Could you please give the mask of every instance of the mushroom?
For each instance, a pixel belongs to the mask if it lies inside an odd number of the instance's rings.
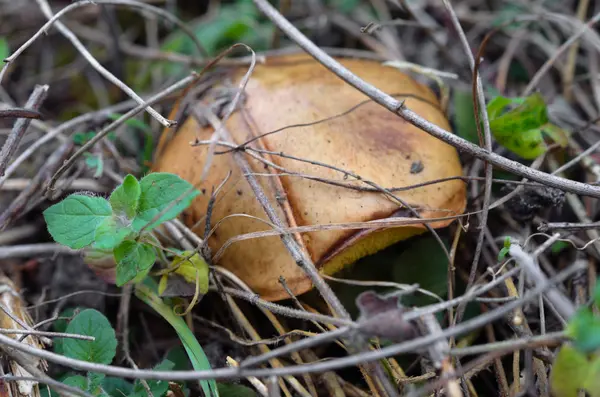
[[[244,153],[269,201],[283,220],[292,227],[362,222],[392,218],[416,218],[409,210],[382,192],[347,188],[369,186],[325,164],[349,171],[384,188],[402,188],[444,178],[460,176],[462,172],[458,154],[454,148],[419,129],[375,103],[306,55],[284,55],[270,58],[255,69],[245,89],[245,100],[224,124],[237,145],[253,140],[248,146],[265,151],[260,155],[275,168]],[[218,195],[212,211],[211,225],[217,225],[208,242],[213,255],[235,236],[272,229],[265,213],[234,160],[231,152],[214,156],[207,179],[200,180],[208,151],[207,145],[191,145],[195,141],[209,140],[215,129],[209,125],[204,126],[193,116],[189,116],[157,157],[152,171],[174,173],[194,184],[205,193],[197,198],[184,214],[184,221],[198,235],[203,236],[206,211],[212,190],[232,173]],[[282,276],[293,293],[299,295],[311,289],[313,284],[288,253],[279,236],[270,236],[236,241],[225,247],[217,263],[235,274],[264,299],[275,301],[290,297],[279,281]],[[296,236],[321,273],[331,275],[360,258],[427,230],[423,224],[417,222],[380,229],[350,229],[338,228],[305,232]],[[358,77],[393,95],[406,99],[406,106],[429,121],[445,129],[451,129],[433,92],[407,75],[375,61],[343,58],[338,60]],[[466,205],[466,188],[463,180],[453,179],[393,193],[415,209],[422,219],[447,218],[429,222],[432,228],[447,227],[452,221],[451,216],[463,213]],[[245,67],[231,70],[229,76],[233,82],[239,82],[246,71]],[[260,136],[283,127],[289,127],[278,132]],[[227,151],[222,146],[217,151]]]

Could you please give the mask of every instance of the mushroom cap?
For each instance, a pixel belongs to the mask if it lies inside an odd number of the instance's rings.
[[[308,56],[302,54],[275,57],[256,67],[245,89],[245,102],[224,124],[237,145],[263,134],[287,126],[291,127],[255,140],[248,146],[272,152],[261,156],[281,169],[274,169],[244,153],[259,182],[279,217],[292,227],[359,222],[390,218],[415,218],[408,210],[382,192],[356,190],[288,174],[293,173],[308,175],[349,185],[366,187],[365,183],[319,164],[326,164],[352,172],[382,187],[399,188],[463,174],[457,151],[451,146],[433,137],[372,101]],[[214,255],[230,239],[244,234],[272,229],[265,213],[230,153],[215,155],[206,181],[200,180],[209,147],[190,145],[194,140],[209,140],[215,130],[211,127],[201,127],[195,117],[190,116],[166,145],[155,162],[154,171],[175,173],[199,187],[203,192],[185,212],[185,222],[202,237],[206,211],[211,192],[231,172],[228,181],[218,195],[212,212],[211,225],[219,225],[208,241]],[[218,264],[232,271],[265,300],[278,300],[290,297],[279,281],[281,276],[294,294],[301,294],[312,288],[312,283],[288,253],[278,235],[234,241],[224,249]],[[417,223],[380,229],[333,229],[306,232],[294,235],[322,273],[331,274],[362,257],[424,231],[425,225]],[[433,92],[404,73],[370,60],[338,59],[345,67],[369,83],[405,101],[406,106],[429,121],[449,131],[450,127]],[[395,195],[414,208],[425,219],[462,214],[466,205],[466,188],[463,181],[456,179],[406,190],[394,191]],[[453,219],[429,222],[434,229],[447,226]],[[235,82],[239,82],[246,69],[237,69],[230,74]],[[249,217],[227,216],[246,213]],[[282,153],[293,158],[273,154]]]

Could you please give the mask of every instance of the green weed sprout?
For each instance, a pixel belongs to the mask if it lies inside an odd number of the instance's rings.
[[[488,103],[487,110],[490,122],[490,129],[496,141],[507,149],[525,159],[534,159],[547,151],[547,146],[544,140],[544,134],[564,148],[568,142],[567,133],[549,121],[547,113],[547,107],[541,94],[536,93],[527,97],[509,98],[497,96]],[[517,105],[512,109],[508,108],[513,105]]]
[[[550,379],[553,393],[557,397],[578,397],[580,390],[584,390],[592,397],[600,397],[600,317],[589,306],[583,306],[578,309],[574,316],[570,318],[566,328],[566,334],[572,341],[564,344],[560,349],[555,359]],[[598,278],[593,298],[596,308],[600,307],[600,280]]]
[[[112,252],[116,265],[116,283],[119,287],[129,283],[135,284],[136,296],[151,307],[175,329],[184,346],[193,367],[197,370],[210,370],[210,364],[201,346],[183,319],[159,296],[172,273],[182,276],[185,280],[196,284],[195,300],[199,293],[206,293],[208,289],[208,265],[197,253],[186,252],[176,257],[166,270],[161,271],[161,281],[159,286],[148,275],[157,259],[165,257],[159,242],[151,232],[158,226],[178,216],[200,192],[188,182],[173,174],[167,173],[150,173],[139,181],[132,175],[127,175],[122,184],[116,187],[108,199],[87,194],[73,194],[45,210],[43,214],[50,234],[56,242],[74,249],[87,248],[96,253]],[[117,343],[110,323],[101,313],[87,310],[78,315],[69,325],[68,332],[94,336],[101,344],[88,341],[66,340],[61,344],[64,355],[86,361],[107,364],[114,358]],[[96,396],[107,396],[104,375],[89,373],[87,377],[76,375],[66,378],[64,382],[87,391]],[[215,380],[206,380],[199,382],[206,396],[220,396]],[[168,382],[148,382],[155,397],[165,395],[168,387]],[[119,396],[146,396],[146,390],[137,382],[128,389],[124,395],[121,389]],[[163,362],[156,369],[170,369],[169,363]],[[90,329],[69,329],[82,326]]]
[[[97,310],[91,309],[84,309],[78,313],[67,323],[63,322],[54,324],[57,331],[80,335],[92,336],[94,340],[88,340],[67,338],[56,343],[54,347],[55,352],[71,358],[99,364],[111,364],[116,356],[117,340],[115,332],[107,318]],[[169,382],[165,380],[149,380],[144,384],[138,379],[132,383],[120,378],[106,376],[100,373],[88,372],[84,375],[69,372],[60,379],[64,384],[75,387],[96,397],[148,397],[148,390],[154,397],[163,397],[168,395],[169,387]],[[192,352],[192,364],[195,369],[210,369],[210,365],[200,346],[182,318],[173,314],[169,307],[165,304],[146,287],[142,289],[146,294],[142,300],[150,299],[153,307],[167,319],[170,324],[182,331],[181,337],[188,355]],[[202,381],[201,386],[206,396],[219,396],[218,388],[215,381]],[[175,362],[165,359],[152,369],[166,371],[175,369]],[[73,315],[65,311],[62,316]],[[186,387],[182,382],[181,387]]]
[[[157,258],[158,243],[151,231],[166,221],[173,219],[185,209],[199,193],[190,183],[173,174],[165,173],[150,173],[139,181],[132,175],[127,175],[122,184],[115,189],[108,199],[85,194],[73,194],[47,209],[43,213],[49,232],[55,241],[74,249],[90,248],[94,250],[112,252],[116,263],[116,285],[122,286],[130,282],[137,282],[143,280],[149,272]]]

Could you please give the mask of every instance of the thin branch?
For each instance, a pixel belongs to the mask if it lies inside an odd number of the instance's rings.
[[[88,191],[101,193],[105,193],[109,190],[107,186],[101,184],[98,180],[91,178],[79,178],[81,179],[76,179],[66,187],[64,189],[72,191]],[[28,178],[12,178],[6,180],[0,188],[0,191],[21,191],[27,189],[36,180]]]
[[[68,338],[82,340],[95,341],[95,337],[86,335],[73,334],[67,333],[58,332],[42,331],[33,330],[13,329],[0,328],[0,334],[11,334],[28,335],[45,336],[57,338]]]
[[[600,198],[600,187],[592,186],[588,184],[574,181],[550,175],[530,168],[518,162],[510,160],[471,143],[464,139],[426,120],[416,113],[407,108],[402,101],[397,100],[384,92],[359,78],[328,55],[313,43],[288,21],[266,0],[253,0],[259,9],[279,28],[308,53],[336,75],[372,99],[377,103],[433,136],[455,147],[461,151],[488,162],[495,166],[518,175],[552,187],[582,195]]]
[[[43,243],[39,244],[28,244],[0,247],[0,259],[30,257],[41,255],[53,255],[58,253],[63,254],[71,254],[76,255],[80,254],[80,251],[74,250],[64,245],[53,243]]]
[[[509,253],[525,271],[532,280],[534,285],[542,285],[547,283],[547,278],[543,273],[539,267],[534,261],[534,257],[528,254],[517,244],[510,244]],[[558,288],[551,288],[546,291],[544,295],[552,304],[563,318],[567,320],[572,317],[576,310],[575,306]]]
[[[550,223],[543,223],[538,227],[538,231],[543,232],[549,232],[558,230],[569,231],[579,231],[584,230],[595,229],[600,228],[600,222],[584,223],[557,222],[552,222]]]
[[[0,177],[4,176],[8,163],[17,149],[21,140],[25,134],[31,122],[31,118],[21,118],[16,121],[12,130],[0,152]],[[49,86],[47,85],[37,85],[33,91],[25,105],[27,111],[37,111],[46,97]]]
[[[273,375],[277,376],[323,372],[370,362],[403,353],[412,352],[423,348],[441,339],[465,334],[502,318],[517,308],[535,299],[553,285],[564,281],[576,273],[585,269],[585,265],[577,263],[567,269],[563,270],[546,283],[537,286],[528,292],[520,299],[506,304],[460,324],[446,329],[440,333],[396,344],[377,350],[323,362],[312,363],[288,367],[245,370],[243,369],[221,368],[212,370],[184,371],[133,370],[128,368],[92,363],[65,357],[55,353],[20,343],[9,337],[0,334],[0,344],[16,349],[48,361],[76,369],[101,373],[111,376],[127,378],[163,380],[173,381],[177,380],[238,379],[249,376],[263,377]]]
[[[0,83],[7,67],[11,63],[27,49],[36,40],[41,36],[47,33],[51,26],[63,16],[72,11],[80,7],[101,4],[122,5],[141,10],[142,16],[146,12],[152,13],[160,16],[175,24],[180,29],[191,39],[199,53],[206,53],[202,45],[194,33],[187,26],[184,22],[172,14],[161,8],[142,2],[131,0],[83,0],[76,1],[62,9],[53,16],[32,36],[14,52],[4,60],[6,64],[0,72]]]
[[[523,97],[529,95],[539,83],[544,75],[562,54],[573,45],[600,20],[600,13],[597,13],[584,25],[554,52],[552,57],[547,60],[532,78],[523,93]]]
[[[41,301],[36,304],[30,305],[25,308],[29,310],[41,307],[46,305],[63,301],[75,296],[86,294],[94,294],[101,295],[105,297],[121,297],[124,295],[121,293],[109,293],[97,290],[79,290],[65,295],[55,299]]]
[[[61,391],[67,395],[71,395],[85,397],[94,397],[94,396],[76,387],[70,386],[62,382],[54,380],[48,377],[43,378],[39,378],[34,376],[22,376],[4,375],[0,376],[0,380],[8,382],[31,381],[46,384],[53,387],[55,389]]]
[[[33,178],[28,182],[30,182],[12,201],[5,211],[0,213],[0,231],[3,231],[9,224],[25,214],[28,208],[35,204],[33,202],[40,194],[43,189],[43,185],[66,159],[74,146],[73,142],[67,141],[59,146],[48,158]]]
[[[252,304],[265,309],[273,313],[288,317],[312,321],[316,321],[325,324],[330,324],[342,327],[354,324],[353,320],[348,320],[324,315],[316,313],[312,313],[280,305],[261,299],[258,295],[227,287],[223,287],[224,292],[230,295],[247,301]]]
[[[281,240],[295,262],[303,270],[326,302],[330,307],[334,315],[351,321],[351,317],[331,288],[320,275],[316,267],[307,253],[305,247],[300,246],[292,234],[287,233],[279,235]],[[259,182],[252,174],[252,170],[248,162],[243,153],[235,151],[232,156],[234,160],[250,186],[254,194],[270,221],[278,227],[276,228],[282,229],[286,226],[276,213]],[[203,108],[203,115],[211,124],[217,130],[221,130],[221,135],[226,141],[233,142],[234,141],[228,130],[215,114],[208,109]],[[387,377],[377,375],[382,373],[379,363],[374,363],[368,366],[372,368],[370,368],[386,390],[391,390],[391,386]],[[368,350],[368,345],[366,340],[358,340],[358,347],[362,350]]]
[[[345,336],[351,332],[352,328],[348,326],[344,326],[328,332],[319,334],[313,337],[307,338],[279,347],[259,356],[252,356],[243,360],[240,364],[240,368],[251,368],[277,357],[293,353],[294,352],[319,346],[325,343]]]
[[[478,72],[479,60],[475,61],[469,43],[452,6],[449,0],[444,0],[443,2],[450,16],[450,18],[459,37],[471,68],[473,76],[473,96],[478,99],[474,102],[474,113],[477,129],[481,140],[481,136],[480,125],[483,124],[483,142],[480,142],[488,152],[492,152],[492,139],[482,82]],[[475,280],[479,262],[484,242],[485,234],[490,207],[493,168],[488,162],[484,162],[485,181],[482,211],[479,215],[479,232],[466,288],[469,289]],[[460,322],[464,314],[465,306],[460,306],[457,311],[455,322]]]
[[[518,273],[520,269],[515,268],[496,278],[491,282],[479,287],[475,287],[462,296],[451,300],[430,305],[406,312],[403,318],[406,321],[410,321],[445,310],[450,307],[455,306],[463,302],[471,301],[475,297],[484,293],[490,290],[501,283],[507,278],[513,276]],[[246,359],[241,363],[241,367],[255,366],[272,358],[291,353],[291,352],[316,346],[330,340],[343,336],[352,331],[350,326],[337,328],[339,329],[332,332],[320,334],[314,337],[299,341],[274,349],[267,355],[263,355]]]
[[[144,110],[148,106],[157,103],[165,97],[191,84],[199,78],[195,73],[182,79],[176,83],[149,98],[147,101],[142,100],[142,103],[132,109],[105,127],[86,143],[66,161],[56,173],[52,177],[47,187],[47,194],[52,191],[59,177],[74,164],[77,159],[112,131],[113,131],[128,120]]]
[[[289,233],[285,233],[280,235],[281,240],[292,257],[295,261],[306,273],[325,300],[331,307],[335,315],[347,319],[351,319],[348,313],[331,289],[320,276],[314,264],[303,249]],[[264,190],[258,181],[252,174],[252,170],[246,159],[241,152],[234,152],[233,157],[252,189],[257,199],[271,222],[283,231],[286,227],[275,211],[265,194]],[[234,142],[228,130],[214,114],[208,109],[202,108],[202,115],[212,124],[214,129],[220,129],[225,141]]]
[[[254,136],[241,143],[237,144],[229,150],[218,152],[215,154],[225,154],[237,150],[245,150],[252,143],[268,136],[282,132],[287,130],[310,126],[314,126],[332,121],[343,117],[352,113],[363,106],[371,103],[373,99],[366,99],[344,111],[333,115],[325,117],[315,121],[304,123],[299,123],[288,125],[263,133]],[[420,96],[413,94],[409,94],[395,93],[390,95],[394,97],[411,98],[430,105],[432,107],[437,108],[436,104]],[[200,142],[196,142],[198,145]],[[196,144],[192,144],[193,147]]]
[[[372,230],[393,227],[400,227],[408,225],[421,225],[425,223],[431,223],[446,220],[454,220],[476,214],[478,212],[473,212],[460,215],[423,219],[417,218],[387,218],[364,222],[335,223],[281,228],[277,227],[272,230],[267,230],[242,234],[229,238],[219,249],[212,259],[216,264],[229,246],[236,242],[256,238],[279,235],[280,236],[292,233],[301,233],[318,231],[333,230],[368,229]],[[237,215],[229,215],[229,219]],[[238,216],[246,216],[242,214]]]
[[[62,134],[67,132],[82,124],[99,119],[106,119],[113,113],[125,111],[133,107],[136,102],[129,100],[110,107],[93,112],[87,113],[72,119],[54,128],[50,129],[39,139],[32,144],[18,156],[6,170],[5,175],[0,177],[0,187],[14,173],[19,166],[23,163],[39,149],[43,147],[51,140],[57,138],[63,138]]]
[[[99,63],[94,57],[71,31],[61,22],[56,20],[54,24],[59,31],[65,36],[90,64],[94,69],[112,83],[117,86],[140,105],[144,105],[143,111],[145,110],[165,127],[169,128],[176,124],[174,121],[166,119],[150,106],[130,88]],[[47,0],[36,0],[45,16],[50,20],[54,16]]]
[[[38,119],[42,119],[42,114],[37,111],[28,109],[14,108],[4,109],[0,110],[0,118],[21,118]]]
[[[246,73],[244,75],[239,84],[237,92],[231,102],[227,106],[227,110],[221,121],[221,125],[225,125],[238,106],[241,100],[246,86],[256,66],[256,54],[252,49],[244,44],[237,44],[229,48],[232,49],[237,46],[243,46],[247,51],[251,53],[251,62]],[[215,150],[217,143],[220,139],[222,128],[215,128],[210,140],[206,159],[201,173],[200,180],[204,180],[208,174],[215,154]]]
[[[217,144],[224,147],[229,148],[229,150],[215,153],[222,154],[237,150],[244,151],[260,162],[282,171],[284,173],[254,173],[255,176],[264,176],[269,177],[277,175],[284,176],[295,176],[350,189],[358,191],[371,192],[381,192],[384,190],[391,192],[401,192],[455,180],[460,180],[465,182],[476,181],[485,181],[485,177],[471,176],[456,176],[441,178],[400,187],[381,187],[361,186],[348,182],[344,182],[331,179],[316,177],[312,175],[298,173],[288,170],[269,161],[260,156],[254,154],[266,154],[290,159],[330,169],[341,173],[346,178],[351,177],[360,182],[366,179],[350,170],[345,169],[322,162],[293,156],[280,151],[274,151],[234,144],[220,140]],[[513,185],[544,186],[536,182],[501,179],[493,178],[491,182],[500,184]],[[192,141],[191,146],[207,145],[212,141],[208,140]],[[491,204],[490,209],[495,207]],[[597,145],[600,146],[600,140]]]
[[[454,348],[449,351],[450,356],[462,356],[483,354],[495,351],[514,351],[529,348],[542,347],[550,345],[555,345],[561,343],[567,339],[567,337],[564,332],[560,331],[560,332],[549,333],[541,335],[503,341],[499,342],[489,343],[481,345],[475,345],[462,348]]]

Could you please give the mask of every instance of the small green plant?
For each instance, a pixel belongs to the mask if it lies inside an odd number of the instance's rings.
[[[70,321],[60,320],[54,323],[54,331],[95,337],[94,341],[65,338],[56,340],[53,351],[71,358],[99,364],[111,364],[116,356],[117,342],[115,332],[107,318],[97,310],[69,308],[61,313],[60,318],[71,318]],[[169,394],[169,381],[149,380],[144,384],[138,379],[132,383],[120,378],[106,376],[99,373],[89,372],[82,374],[68,372],[59,379],[65,384],[75,387],[97,397],[148,397],[148,388],[154,397],[163,397]],[[182,318],[173,314],[168,305],[151,292],[153,287],[151,281],[136,291],[136,295],[164,316],[177,330],[190,360],[177,348],[172,351],[160,363],[152,368],[157,371],[188,370],[190,361],[195,369],[210,369],[207,358],[198,352],[202,351],[193,334],[186,325]],[[202,381],[201,385],[206,396],[215,396],[228,397],[257,395],[250,389],[240,384],[218,383],[211,381]],[[177,382],[184,395],[189,396],[190,392],[185,382]],[[46,397],[59,397],[52,389],[51,395],[47,395],[48,389],[42,389],[42,394]],[[190,356],[189,351],[197,352]]]
[[[554,361],[550,378],[552,393],[556,397],[578,397],[581,390],[587,392],[590,397],[600,397],[600,317],[594,312],[592,307],[582,306],[569,320],[565,332],[570,341],[565,343],[560,349]],[[502,261],[509,252],[512,242],[508,235],[504,241],[504,246],[501,250],[497,260]],[[593,296],[593,304],[600,309],[600,277],[597,281]]]
[[[171,278],[175,276],[180,276],[186,282],[197,286],[196,290],[205,293],[208,289],[208,277],[198,277],[198,272],[200,269],[200,274],[208,274],[208,265],[204,259],[197,253],[190,251],[185,251],[175,258],[165,270],[161,272],[161,276],[158,288],[158,294],[163,295]]]
[[[103,175],[104,164],[102,156],[89,153],[84,153],[84,160],[86,165],[89,169],[94,170],[94,178],[99,178]]]
[[[88,132],[83,132],[75,133],[73,136],[73,142],[77,145],[83,145],[89,141],[96,136],[96,132],[94,131],[86,131]],[[106,138],[110,141],[115,141],[117,135],[113,132],[111,132],[107,134]]]
[[[147,165],[151,160],[155,145],[151,127],[145,122],[138,119],[132,118],[125,121],[124,124],[132,133],[137,132],[141,132],[144,139],[143,149],[133,154],[137,156],[138,163],[142,166],[143,172],[147,172],[149,169]],[[90,153],[85,153],[85,162],[89,169],[96,170],[95,178],[101,177],[103,165],[101,157]],[[84,145],[96,136],[97,131],[88,131],[73,134],[73,142],[77,145]],[[113,131],[107,134],[106,139],[112,142],[117,141],[117,134]],[[115,121],[124,115],[117,113],[110,113],[106,118]]]
[[[161,224],[174,218],[189,205],[199,192],[190,184],[176,175],[165,173],[150,173],[139,181],[132,175],[127,175],[122,184],[115,189],[108,199],[84,194],[73,194],[44,211],[44,216],[49,232],[55,241],[74,249],[89,248],[93,250],[112,251],[116,264],[116,285],[121,286],[129,282],[140,281],[147,275],[160,252],[160,245],[151,231]]]
[[[506,256],[509,252],[511,244],[512,241],[510,236],[506,236],[504,240],[503,247],[500,251],[498,255],[498,262],[503,262]]]
[[[68,324],[57,324],[54,329],[73,334],[91,336],[96,338],[92,341],[67,338],[61,341],[61,344],[55,346],[55,351],[68,357],[93,363],[104,364],[111,364],[116,355],[117,341],[114,330],[106,317],[95,309],[85,309],[76,314]],[[107,377],[103,374],[88,372],[85,376],[68,372],[62,379],[63,383],[80,389],[98,397],[147,397],[147,391],[140,381],[136,380],[133,384],[119,378]],[[148,381],[147,385],[154,396],[165,396],[169,387],[169,381]],[[168,360],[164,360],[153,369],[160,370],[173,370],[174,364]],[[69,316],[73,314],[72,309],[62,315]]]
[[[497,96],[487,104],[487,109],[491,131],[498,143],[514,153],[525,159],[533,159],[546,152],[547,146],[544,140],[544,134],[563,147],[567,145],[568,139],[566,132],[550,122],[547,113],[547,107],[541,94],[536,93],[527,97],[509,98]]]
[[[574,316],[570,319],[566,329],[567,336],[571,339],[571,343],[565,343],[561,348],[555,359],[551,375],[551,383],[553,395],[557,397],[577,397],[580,391],[586,391],[590,397],[600,397],[600,318],[591,307],[585,306],[579,309]],[[598,278],[593,298],[595,307],[600,308],[600,280]]]
[[[491,131],[496,141],[510,151],[524,159],[533,159],[546,152],[548,148],[544,138],[546,137],[563,147],[568,144],[568,133],[549,121],[546,104],[543,97],[538,93],[525,97],[508,98],[501,95],[495,90],[490,88],[487,93],[493,98],[487,105],[487,110]],[[454,93],[455,121],[457,134],[473,143],[479,144],[479,139],[474,111],[472,94],[468,91],[457,91]]]
[[[181,340],[193,368],[197,370],[209,370],[211,366],[201,346],[181,316],[174,311],[172,300],[164,300],[159,296],[165,289],[170,279],[177,276],[195,285],[194,299],[185,312],[189,311],[199,295],[208,292],[208,266],[200,255],[192,251],[179,253],[175,250],[167,250],[176,254],[171,263],[157,238],[153,234],[153,230],[163,223],[175,218],[186,208],[199,193],[191,184],[176,175],[167,173],[150,173],[138,181],[133,175],[127,175],[122,184],[116,187],[108,199],[86,194],[72,194],[43,212],[49,232],[55,241],[74,249],[87,249],[87,258],[97,258],[112,254],[116,265],[115,283],[119,286],[134,283],[136,296],[151,307],[173,327]],[[97,341],[65,340],[57,342],[57,351],[70,357],[91,362],[109,364],[115,356],[116,342],[112,328],[104,316],[94,311],[83,311],[68,324],[67,332],[94,336]],[[113,395],[105,391],[111,387],[104,382],[115,381],[97,374],[88,374],[88,376],[75,375],[65,379],[65,383],[79,387],[97,396]],[[219,396],[217,385],[213,379],[199,382],[206,396]],[[126,393],[119,389],[118,396],[146,396],[146,390],[138,383],[131,385],[131,390]],[[161,277],[160,286],[148,275],[158,258],[166,267],[158,272]],[[168,382],[149,382],[152,394],[160,397],[166,393]],[[166,361],[156,367],[163,370],[172,368]]]

